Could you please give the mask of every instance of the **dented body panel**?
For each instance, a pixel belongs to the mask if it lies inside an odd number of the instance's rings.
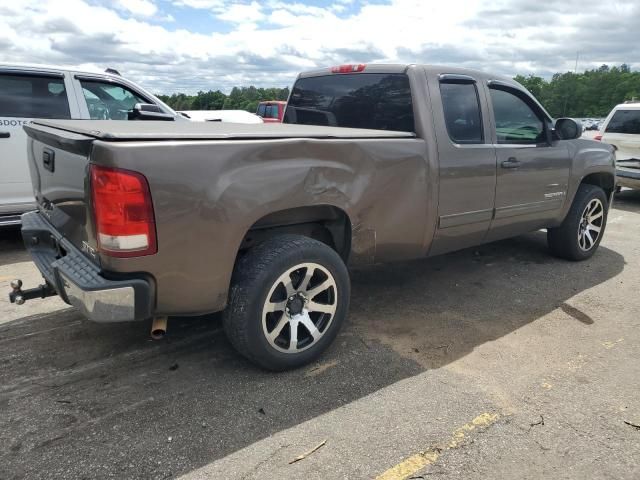
[[[190,314],[224,308],[233,266],[243,238],[254,224],[269,214],[303,207],[330,205],[345,212],[351,224],[352,235],[350,261],[354,264],[415,258],[426,254],[425,224],[426,213],[428,188],[424,158],[424,140],[408,139],[360,140],[356,143],[345,140],[286,139],[265,141],[137,142],[112,143],[96,141],[91,160],[97,164],[144,172],[153,196],[159,251],[153,256],[123,259],[101,256],[101,266],[107,270],[121,272],[151,272],[156,280],[158,291],[158,310],[166,314],[185,313],[182,298],[189,298]]]

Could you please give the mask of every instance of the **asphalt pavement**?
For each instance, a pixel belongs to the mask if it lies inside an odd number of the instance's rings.
[[[100,325],[89,322],[55,297],[15,307],[2,294],[0,303],[0,479],[36,478],[335,479],[494,479],[505,478],[540,479],[639,479],[640,471],[640,192],[625,191],[616,197],[602,245],[592,260],[575,264],[549,256],[543,231],[430,259],[352,270],[353,295],[349,320],[334,344],[317,363],[296,371],[277,374],[260,371],[238,356],[224,337],[218,316],[170,319],[168,337],[158,343],[149,339],[149,323]],[[0,292],[8,293],[10,280],[16,276],[35,286],[39,277],[14,230],[0,233]]]

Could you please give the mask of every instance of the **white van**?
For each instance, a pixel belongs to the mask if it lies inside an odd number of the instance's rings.
[[[640,189],[640,102],[626,103],[618,105],[612,110],[603,123],[600,133],[594,138],[613,145],[616,151],[616,169],[617,185],[624,187]]]
[[[136,104],[151,104],[158,106],[153,111],[165,117],[172,116],[177,120],[183,118],[154,96],[135,84],[123,78],[113,69],[107,73],[91,73],[53,67],[30,65],[0,64],[0,226],[20,224],[20,214],[35,208],[27,160],[27,142],[23,126],[36,118],[61,119],[101,119],[126,120],[130,118]]]

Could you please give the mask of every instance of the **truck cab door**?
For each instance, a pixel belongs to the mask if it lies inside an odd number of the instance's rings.
[[[436,233],[429,254],[435,255],[482,243],[489,228],[493,215],[496,179],[496,161],[495,150],[489,134],[490,127],[486,93],[471,76],[445,73],[429,79],[429,86],[437,144],[439,169],[438,216]]]
[[[27,154],[27,135],[22,128],[36,118],[55,119],[64,119],[77,118],[77,105],[70,100],[69,89],[70,85],[66,74],[60,72],[38,71],[30,69],[9,68],[0,72],[0,215],[22,213],[35,207],[35,203],[29,169]]]
[[[533,98],[524,91],[501,83],[490,82],[488,89],[496,144],[497,174],[495,213],[486,241],[491,241],[512,236],[546,227],[558,217],[566,199],[571,161],[566,142],[553,140],[551,134],[551,121]]]

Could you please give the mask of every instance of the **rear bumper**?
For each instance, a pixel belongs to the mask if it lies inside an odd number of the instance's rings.
[[[8,204],[0,205],[0,227],[20,225],[21,221],[20,218],[22,214],[36,209],[35,203],[31,202],[30,203]]]
[[[20,217],[22,216],[19,214],[15,214],[13,215],[0,215],[0,227],[4,227],[15,226],[20,225],[21,221]]]
[[[640,189],[640,169],[622,168],[616,168],[616,181],[617,185],[624,187],[635,189]]]
[[[143,320],[152,316],[151,288],[149,282],[143,278],[129,278],[121,280],[114,280],[105,278],[97,265],[93,263],[73,245],[59,234],[37,211],[23,214],[21,231],[24,243],[34,262],[48,284],[52,286],[61,298],[67,303],[77,308],[89,319],[98,322],[117,322]]]

